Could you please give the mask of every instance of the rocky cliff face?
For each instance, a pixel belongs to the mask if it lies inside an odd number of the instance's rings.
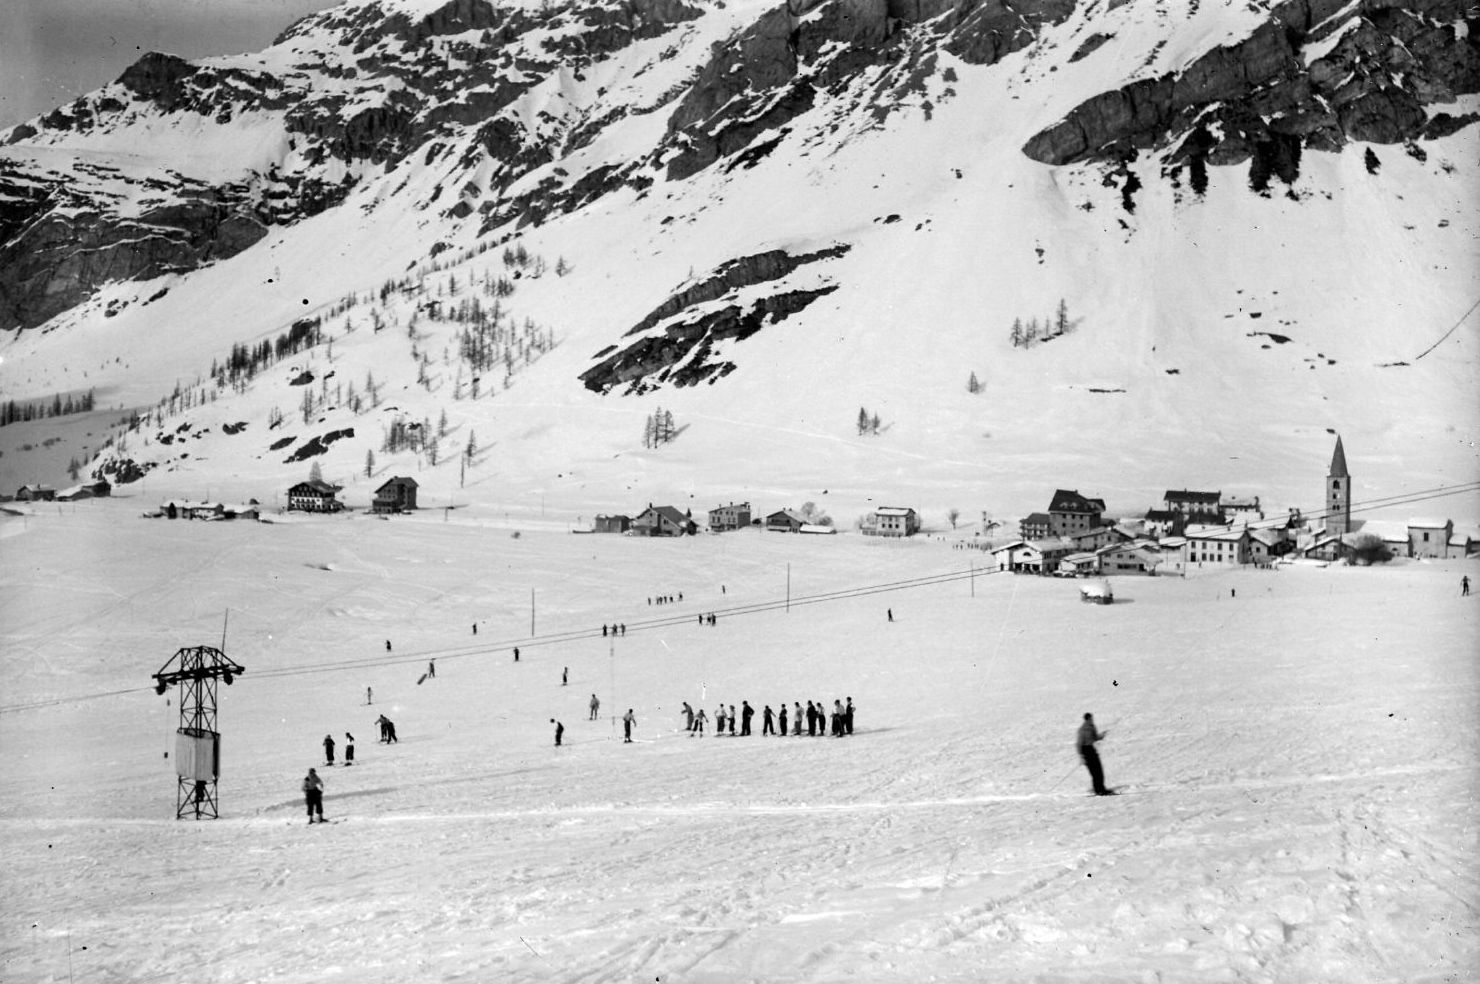
[[[686,386],[719,380],[737,368],[734,362],[717,356],[715,348],[725,341],[740,341],[803,310],[814,301],[836,289],[822,271],[828,261],[848,253],[849,246],[842,244],[802,255],[776,249],[731,260],[674,293],[624,334],[633,341],[597,353],[598,362],[579,377],[587,388],[604,394],[624,385],[627,393],[642,393],[663,384]],[[808,267],[806,284],[788,283],[788,277]]]
[[[788,140],[825,145],[835,135],[886,126],[897,113],[923,113],[954,97],[958,66],[991,66],[1014,53],[1073,40],[1064,64],[1113,57],[1112,32],[1095,28],[1130,2],[1078,5],[1072,0],[785,0],[735,13],[718,0],[577,0],[501,5],[485,0],[450,0],[432,9],[398,0],[350,0],[291,25],[263,55],[192,62],[164,54],[148,54],[110,85],[0,137],[0,329],[33,327],[77,304],[106,282],[184,271],[248,248],[273,227],[296,223],[381,183],[377,195],[415,195],[415,208],[494,236],[586,206],[614,192],[752,167]],[[1476,114],[1441,107],[1480,88],[1476,24],[1462,0],[1286,0],[1241,40],[1208,51],[1177,72],[1135,81],[1092,97],[1027,142],[1023,153],[1052,166],[1090,160],[1119,161],[1155,149],[1171,170],[1248,163],[1254,185],[1297,173],[1302,149],[1336,150],[1353,140],[1399,142],[1440,135],[1473,122]],[[584,152],[639,119],[645,144],[608,160]],[[139,153],[100,164],[125,136]],[[707,19],[725,24],[725,33],[694,27]],[[436,178],[417,183],[406,176],[436,168]]]
[[[262,65],[247,58],[196,63],[158,52],[145,55],[110,86],[0,135],[0,236],[0,329],[32,327],[75,305],[109,280],[149,278],[229,256],[259,240],[271,225],[290,223],[341,203],[355,188],[414,156],[461,146],[468,171],[484,173],[465,198],[427,202],[455,218],[470,214],[477,199],[552,159],[552,143],[567,139],[571,121],[546,113],[532,127],[515,104],[562,72],[577,74],[637,40],[656,37],[699,13],[681,0],[603,0],[503,8],[482,0],[451,0],[423,16],[413,16],[389,3],[352,2],[302,20],[280,35]],[[143,127],[152,136],[170,130],[201,146],[164,148],[164,159],[119,164],[104,181],[84,160],[55,150]],[[189,164],[169,158],[168,151],[208,152],[212,141],[224,146],[208,176],[191,174]],[[237,160],[234,128],[276,130],[278,141],[259,141],[257,157]]]
[[[1350,142],[1399,143],[1448,133],[1477,119],[1475,114],[1430,113],[1430,108],[1454,103],[1459,96],[1480,92],[1480,50],[1470,8],[1459,0],[1362,0],[1292,0],[1273,9],[1267,21],[1245,41],[1211,51],[1179,73],[1139,81],[1085,101],[1060,122],[1034,136],[1023,148],[1028,157],[1053,165],[1090,160],[1118,161],[1145,150],[1165,151],[1170,167],[1250,163],[1250,182],[1258,189],[1273,171],[1289,181],[1296,177],[1301,149],[1337,151]]]

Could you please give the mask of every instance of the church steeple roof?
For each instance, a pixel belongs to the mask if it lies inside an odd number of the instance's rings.
[[[1349,478],[1342,442],[1338,434],[1329,471],[1329,477],[1336,477]]]

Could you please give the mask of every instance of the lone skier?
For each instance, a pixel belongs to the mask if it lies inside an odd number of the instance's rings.
[[[334,762],[335,743],[331,735],[326,734],[323,743],[327,765],[332,766]]]
[[[589,706],[589,720],[596,721],[598,717],[600,702],[593,692]]]
[[[1113,791],[1105,786],[1102,766],[1097,751],[1094,746],[1096,742],[1103,739],[1107,733],[1096,730],[1091,712],[1086,712],[1083,717],[1083,722],[1077,731],[1077,743],[1078,751],[1091,777],[1094,795],[1111,795]]]
[[[631,733],[636,721],[633,709],[630,708],[623,717],[624,733],[624,743],[632,743]]]
[[[549,722],[555,725],[555,730],[554,743],[556,747],[561,747],[562,744],[564,728],[562,723],[552,718]]]
[[[354,748],[354,739],[351,733],[346,732],[345,737],[346,741],[344,753],[345,766],[353,766],[355,755]]]
[[[314,768],[310,768],[302,783],[302,790],[304,794],[309,824],[314,823],[316,813],[319,822],[324,822],[322,804],[323,785]]]

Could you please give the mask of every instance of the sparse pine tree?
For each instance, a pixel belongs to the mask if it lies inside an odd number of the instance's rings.
[[[978,394],[981,390],[981,385],[974,371],[970,373],[967,385],[968,392],[973,395]]]
[[[471,463],[477,451],[477,445],[475,433],[470,430],[468,440],[465,451],[465,457]]]
[[[445,436],[447,429],[447,417],[445,407],[440,413],[437,432],[439,436]]]
[[[1014,319],[1011,331],[1011,342],[1014,347],[1021,347],[1024,343],[1024,329],[1020,317]]]
[[[559,256],[555,268],[555,272],[558,277],[565,277],[570,271],[570,267],[564,257]]]
[[[1054,326],[1054,333],[1060,335],[1067,333],[1071,327],[1070,321],[1067,310],[1066,300],[1061,298],[1055,313]]]
[[[865,408],[860,407],[856,424],[858,433],[860,436],[866,433],[869,429],[870,419],[868,413]]]
[[[960,514],[960,510],[952,506],[948,511],[947,516],[953,530],[957,528],[957,524]]]
[[[367,449],[364,470],[366,479],[372,477],[375,464],[375,457],[372,449]]]
[[[323,482],[321,467],[319,461],[315,461],[311,463],[309,475],[309,482]]]
[[[72,457],[69,462],[67,469],[70,476],[73,481],[77,480],[82,466],[76,457]]]
[[[870,432],[875,435],[878,434],[881,423],[880,416],[875,412],[871,417],[869,422],[870,426]]]

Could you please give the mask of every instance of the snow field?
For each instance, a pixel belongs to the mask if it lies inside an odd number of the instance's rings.
[[[931,543],[747,533],[663,541],[558,532],[478,507],[382,522],[355,516],[272,525],[137,520],[137,499],[0,520],[0,749],[0,866],[9,900],[0,949],[5,980],[406,981],[1250,980],[1458,980],[1476,963],[1476,610],[1457,588],[1467,563],[1247,571],[1117,581],[1115,606],[1082,606],[1073,581],[966,573],[985,558]],[[227,650],[248,672],[220,695],[222,820],[174,821],[169,749],[176,716],[148,679],[182,645],[217,644],[229,608]],[[759,737],[764,705],[851,696],[858,707],[857,734],[846,740]],[[680,701],[707,708],[747,699],[756,710],[753,738],[691,739],[678,732]],[[357,766],[322,768],[330,827],[304,825],[298,779],[346,729],[356,735]],[[1084,710],[1110,733],[1100,749],[1119,799],[1092,798],[1071,744]],[[873,586],[955,572],[960,580],[871,594]],[[399,745],[377,745],[372,721],[382,711],[398,724]],[[636,711],[638,742],[624,746],[612,714]],[[553,749],[551,716],[565,722],[568,747]],[[646,597],[683,591],[683,602],[649,607]],[[626,636],[602,639],[601,622],[626,622]],[[591,692],[602,698],[602,721],[585,720]],[[414,684],[433,657],[438,677]]]

